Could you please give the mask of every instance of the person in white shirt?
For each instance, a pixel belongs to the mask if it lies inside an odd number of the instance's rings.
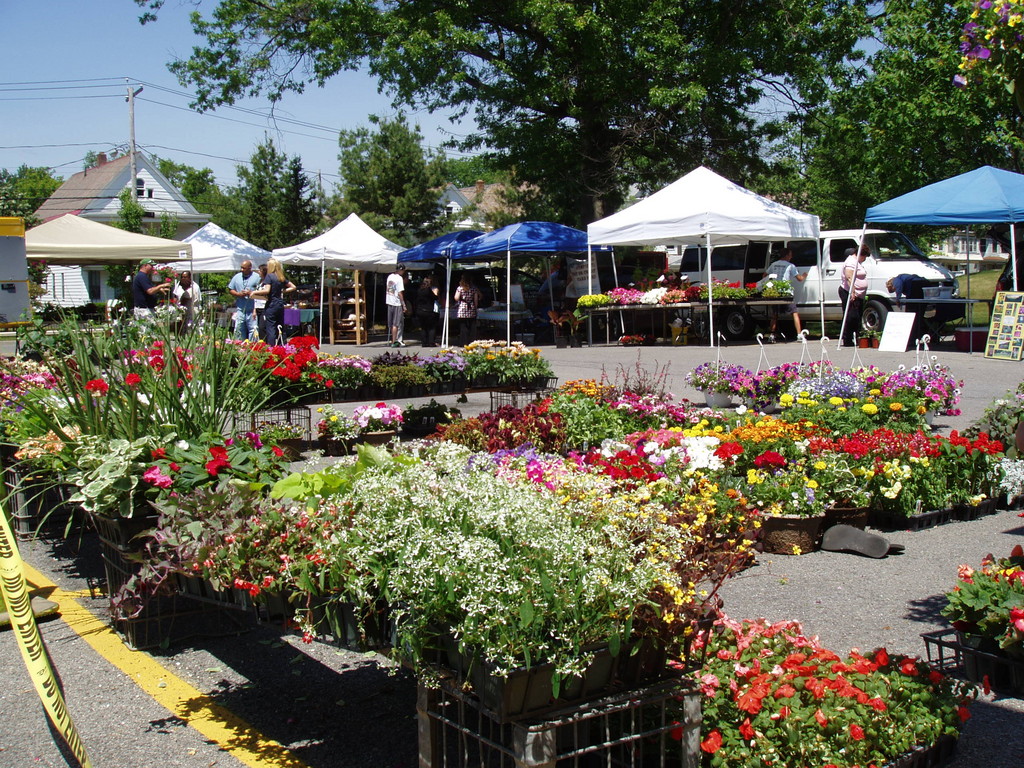
[[[186,330],[190,329],[201,315],[201,292],[199,286],[194,282],[191,271],[183,271],[179,276],[178,282],[173,289],[173,296],[177,302],[184,310],[182,329]]]
[[[410,313],[404,295],[405,285],[404,279],[406,271],[405,265],[399,264],[393,273],[387,277],[386,288],[387,322],[390,334],[389,338],[391,347],[406,346],[402,338],[404,326],[404,316]]]
[[[798,273],[796,266],[792,263],[793,251],[787,247],[776,260],[770,264],[765,273],[766,278],[788,281],[795,292],[796,282],[803,282],[806,278],[806,273]],[[785,314],[791,315],[798,338],[802,330],[800,318],[795,300],[784,308],[773,311],[770,320],[769,333],[773,335],[776,331],[779,316]]]

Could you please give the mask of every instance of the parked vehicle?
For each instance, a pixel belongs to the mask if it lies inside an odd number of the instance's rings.
[[[819,318],[819,301],[823,307],[825,321],[842,321],[843,310],[838,291],[846,250],[857,247],[862,229],[823,231],[819,242],[804,240],[773,244],[771,252],[767,243],[717,247],[712,251],[712,277],[730,282],[753,283],[762,278],[777,249],[785,246],[794,249],[793,264],[808,277],[794,287],[794,300],[802,316],[809,320]],[[887,289],[887,281],[901,274],[912,274],[922,279],[916,282],[922,293],[921,298],[951,298],[959,295],[959,284],[949,270],[929,260],[906,235],[899,232],[869,229],[862,233],[873,254],[865,263],[869,283],[862,314],[862,331],[882,331],[888,313],[895,306],[895,295]],[[731,339],[749,338],[759,323],[764,324],[768,311],[755,307],[727,307],[716,314],[716,325]],[[704,282],[706,278],[706,260],[704,249],[686,248],[680,262],[680,274],[694,282]],[[944,307],[948,319],[963,313],[963,307]]]

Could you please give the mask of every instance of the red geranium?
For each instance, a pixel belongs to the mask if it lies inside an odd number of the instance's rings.
[[[86,383],[85,388],[88,391],[100,396],[104,395],[109,391],[109,386],[103,379],[94,379]]]

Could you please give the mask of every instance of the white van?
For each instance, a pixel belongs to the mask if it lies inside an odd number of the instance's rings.
[[[868,287],[862,315],[862,329],[881,330],[896,298],[886,287],[886,281],[901,274],[911,274],[920,278],[921,298],[949,298],[958,296],[960,286],[949,270],[929,260],[905,234],[868,228],[863,234],[872,254],[864,263],[868,276]],[[846,251],[857,246],[862,229],[821,231],[821,261],[819,266],[816,244],[813,240],[791,241],[785,245],[794,250],[793,264],[808,278],[795,284],[794,299],[802,318],[815,322],[819,316],[819,297],[823,297],[825,321],[841,321],[843,312],[838,292],[839,282]],[[729,282],[754,283],[764,276],[764,271],[774,257],[767,244],[754,242],[748,245],[715,247],[712,256],[712,277]],[[731,339],[749,338],[758,324],[766,322],[767,312],[759,308],[728,307],[716,314],[716,325]],[[680,275],[692,282],[704,282],[706,278],[706,260],[703,249],[692,247],[685,250],[679,262]],[[771,244],[775,254],[784,244]]]

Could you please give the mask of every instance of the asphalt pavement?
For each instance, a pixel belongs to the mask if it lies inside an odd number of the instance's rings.
[[[68,541],[48,535],[22,545],[23,556],[62,605],[63,616],[40,625],[43,636],[63,684],[69,708],[94,766],[104,768],[287,766],[321,768],[397,768],[418,765],[414,680],[379,655],[348,652],[326,643],[303,644],[297,636],[271,623],[245,627],[241,634],[195,640],[144,654],[102,641],[104,633],[88,620],[103,614],[106,598],[89,592],[103,577],[95,536],[80,531]],[[918,531],[886,534],[907,550],[883,561],[824,551],[801,556],[765,556],[723,588],[726,612],[735,617],[795,618],[833,650],[886,646],[893,652],[924,655],[921,633],[941,628],[942,594],[954,584],[959,563],[977,565],[984,553],[1004,553],[1021,540],[1024,524],[1017,511],[1005,510],[991,517]],[[663,376],[668,390],[696,402],[700,396],[685,385],[685,374],[699,363],[716,358],[753,367],[826,356],[841,367],[855,362],[852,350],[793,343],[769,345],[735,344],[716,350],[692,346],[541,348],[560,380]],[[0,636],[0,768],[66,765],[54,742],[10,631]],[[1017,699],[986,695],[972,710],[954,767],[1016,768],[1024,763],[1024,705]],[[931,354],[965,381],[960,417],[940,417],[934,427],[941,432],[967,427],[991,402],[1017,386],[1023,376],[1021,364],[957,352],[949,345]],[[917,355],[858,350],[858,361],[888,370],[918,362]],[[490,409],[487,393],[473,393],[461,407],[466,415]],[[326,349],[372,356],[384,351],[384,344]],[[455,395],[437,399],[454,405]]]

